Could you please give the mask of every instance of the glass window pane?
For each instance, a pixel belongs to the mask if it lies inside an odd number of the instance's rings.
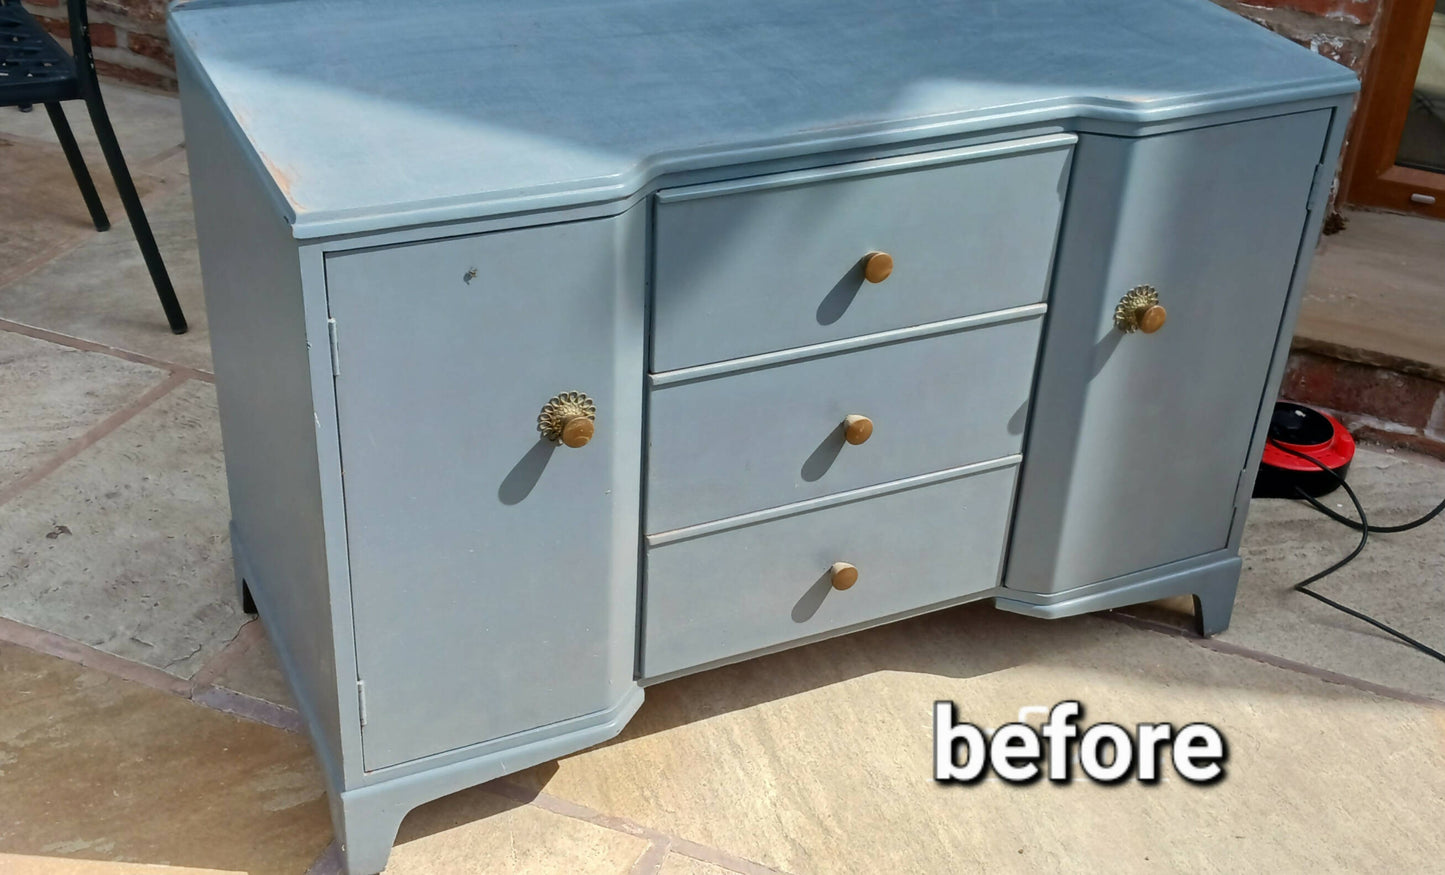
[[[1445,0],[1437,0],[1397,155],[1396,164],[1445,173]]]

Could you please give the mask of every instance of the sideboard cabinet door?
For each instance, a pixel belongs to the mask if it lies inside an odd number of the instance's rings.
[[[1307,203],[1330,123],[1328,109],[1140,138],[1080,136],[1060,246],[1006,579],[1008,586],[1038,592],[1057,592],[1226,548],[1237,496],[1279,331],[1308,212]],[[1115,326],[1115,307],[1129,291],[1141,285],[1155,288],[1168,318],[1155,333],[1124,333]]]
[[[620,216],[337,254],[327,258],[328,299],[336,333],[336,385],[358,673],[364,685],[363,760],[368,771],[612,708],[633,689],[640,470],[645,215],[640,207]],[[539,434],[538,415],[554,395],[583,392],[596,406],[591,442],[574,449]]]

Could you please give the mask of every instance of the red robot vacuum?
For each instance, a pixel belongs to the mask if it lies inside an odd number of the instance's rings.
[[[1302,493],[1317,497],[1333,492],[1346,475],[1355,452],[1355,440],[1337,419],[1320,411],[1296,403],[1280,401],[1276,403],[1253,491],[1253,497],[1276,498],[1297,498]]]

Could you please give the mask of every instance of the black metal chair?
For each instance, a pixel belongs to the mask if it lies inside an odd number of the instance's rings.
[[[67,0],[73,57],[15,0],[0,0],[0,107],[44,104],[97,231],[106,231],[110,224],[60,103],[77,99],[85,102],[101,148],[172,331],[178,335],[187,331],[187,324],[124,159],[103,102],[91,48],[85,0]]]

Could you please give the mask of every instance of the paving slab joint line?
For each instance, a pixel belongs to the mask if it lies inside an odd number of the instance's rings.
[[[175,156],[184,153],[187,145],[182,141],[138,163],[136,170],[143,173],[147,173],[154,168],[158,167]],[[160,188],[170,188],[169,184]]]
[[[141,364],[147,365],[205,382],[214,383],[216,378],[212,372],[170,361],[34,326],[0,318],[0,329],[82,351],[102,354]]]
[[[1347,687],[1379,696],[1438,710],[1445,710],[1445,701],[1424,695],[1355,677],[1293,660],[1249,647],[1212,638],[1201,638],[1188,630],[1163,622],[1137,617],[1116,611],[1108,611],[1099,616],[1134,628],[1183,639],[1213,652],[1245,658],[1273,667],[1306,675],[1325,682]]]
[[[217,685],[206,685],[194,688],[190,697],[194,703],[240,718],[294,734],[303,734],[305,727],[299,711]]]
[[[64,160],[60,144],[54,136],[53,129],[46,126],[44,135],[38,136],[12,131],[0,132],[0,137],[21,145],[55,150],[58,159]],[[184,151],[185,145],[182,141],[144,158],[136,159],[127,155],[127,163],[133,174],[142,173],[162,163],[180,152]],[[98,164],[101,173],[108,174],[108,168],[100,151],[98,143],[84,143],[80,148],[92,150],[92,154],[84,156],[90,165],[92,159]],[[122,153],[126,148],[125,142],[121,141]],[[90,124],[88,118],[83,124]]]
[[[187,699],[201,706],[289,732],[300,733],[303,728],[299,714],[293,709],[259,699],[209,683],[199,684],[192,680],[172,675],[156,667],[126,659],[52,632],[0,616],[0,641],[71,662],[104,674]]]
[[[62,239],[52,247],[23,262],[21,268],[12,276],[5,277],[0,283],[0,289],[33,275],[48,265],[66,256],[102,233],[111,233],[118,227],[129,226],[128,218],[121,218],[105,232],[99,232],[88,224],[75,228],[70,236]],[[189,176],[160,185],[140,197],[143,206],[175,194],[189,184]],[[184,143],[157,156],[156,163],[174,154],[177,149],[184,150]],[[107,204],[107,213],[118,205]],[[138,167],[132,171],[141,172]],[[6,133],[5,137],[13,136]]]
[[[634,863],[629,871],[629,875],[658,875],[665,862],[671,847],[671,841],[665,839],[652,841]]]
[[[109,416],[77,438],[73,439],[48,459],[30,470],[20,478],[0,488],[0,505],[3,505],[41,481],[89,448],[128,422],[147,408],[190,379],[188,375],[170,372],[164,380],[153,386],[136,399]]]
[[[129,660],[48,631],[0,616],[0,641],[81,665],[92,670],[191,700],[197,705],[297,734],[304,729],[298,711],[215,685],[177,677],[151,666]],[[672,836],[621,817],[612,816],[543,792],[533,793],[502,778],[485,786],[496,795],[607,829],[648,840],[650,845],[631,870],[638,875],[656,872],[669,851],[743,875],[784,875],[788,873],[709,846]],[[221,652],[234,649],[237,657],[256,642],[261,634],[259,621],[249,621]],[[308,875],[340,875],[339,854],[333,844],[307,871]],[[196,677],[220,661],[220,654],[205,665]]]
[[[194,690],[210,686],[256,644],[265,634],[259,620],[249,619],[240,627],[232,638],[190,678]]]
[[[655,844],[667,844],[667,850],[744,875],[789,875],[784,872],[722,850],[665,833],[638,823],[628,818],[605,814],[589,807],[540,791],[531,791],[502,777],[489,783],[484,787],[495,794],[524,804],[534,805],[547,811],[633,836],[649,839]]]
[[[306,871],[305,875],[343,875],[340,850],[334,839]]]
[[[64,236],[53,238],[48,248],[39,251],[20,263],[11,276],[0,272],[0,288],[22,280],[54,261],[78,248],[98,233],[92,226],[79,226],[67,229]]]
[[[675,853],[743,875],[790,875],[786,871],[773,868],[729,853],[715,848],[687,840],[674,838],[670,850]]]

